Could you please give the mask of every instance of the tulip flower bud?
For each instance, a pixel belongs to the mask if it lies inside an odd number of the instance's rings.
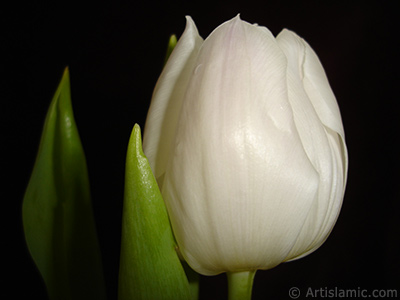
[[[272,268],[282,262],[300,258],[316,250],[326,239],[333,227],[341,208],[347,176],[347,153],[342,122],[338,106],[318,57],[306,42],[294,33],[285,29],[275,38],[267,28],[249,24],[237,16],[214,30],[205,41],[201,38],[192,19],[187,16],[187,26],[170,57],[156,85],[146,124],[144,139],[144,150],[162,191],[174,232],[182,254],[193,269],[204,275]]]

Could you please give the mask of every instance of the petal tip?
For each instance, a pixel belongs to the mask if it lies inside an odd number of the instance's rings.
[[[186,15],[185,17],[186,21],[186,28],[191,27],[197,28],[196,27],[195,23],[193,19],[190,15]]]
[[[298,37],[298,35],[294,32],[286,28],[283,28],[277,36],[277,38],[279,37],[283,37],[287,36],[287,37],[291,36]]]
[[[237,23],[243,22],[241,18],[240,17],[240,13],[237,14],[237,15],[227,22],[230,22],[234,23],[239,22]]]
[[[183,33],[183,36],[186,33],[190,33],[200,37],[195,23],[191,16],[187,15],[185,16],[186,20],[186,25],[185,29]]]

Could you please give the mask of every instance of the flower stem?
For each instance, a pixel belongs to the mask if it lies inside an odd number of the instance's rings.
[[[250,300],[251,298],[253,281],[255,276],[256,270],[250,271],[227,273],[228,283],[228,300]]]

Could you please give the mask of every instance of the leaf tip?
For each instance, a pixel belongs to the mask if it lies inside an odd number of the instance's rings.
[[[66,66],[63,72],[63,73],[62,77],[61,82],[63,82],[68,79],[69,79],[69,66]]]
[[[144,156],[142,145],[141,130],[140,126],[136,123],[133,128],[131,134],[128,145],[128,154],[129,156],[129,152],[134,157]]]

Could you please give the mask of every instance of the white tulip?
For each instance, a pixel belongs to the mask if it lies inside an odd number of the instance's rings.
[[[156,85],[146,124],[144,138],[144,151],[161,188],[180,251],[185,259],[194,270],[204,275],[272,268],[278,264],[305,256],[317,249],[325,241],[332,229],[340,211],[345,188],[347,172],[347,153],[342,122],[338,106],[318,57],[306,42],[294,33],[285,29],[275,38],[267,28],[243,22],[238,16],[216,28],[205,41],[201,38],[192,19],[188,16],[186,28],[169,59]]]

